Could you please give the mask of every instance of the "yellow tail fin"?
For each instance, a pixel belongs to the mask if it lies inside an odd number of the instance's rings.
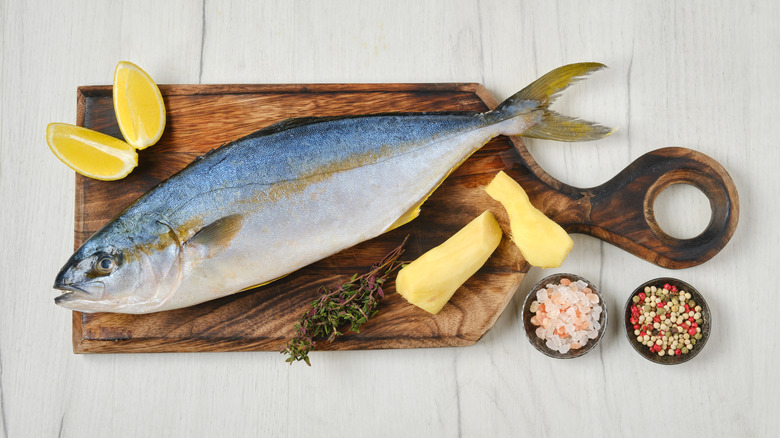
[[[521,135],[527,137],[565,141],[586,141],[599,139],[612,134],[615,130],[599,124],[562,115],[548,109],[549,105],[570,85],[584,78],[591,73],[607,67],[602,64],[593,62],[570,64],[557,68],[544,75],[514,95],[507,99],[488,115],[497,122],[515,117],[532,115],[536,123],[521,132],[506,132],[505,135]]]

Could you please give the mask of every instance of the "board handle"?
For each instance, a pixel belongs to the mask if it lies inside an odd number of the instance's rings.
[[[556,181],[555,188],[570,204],[544,210],[551,218],[562,225],[567,231],[588,234],[620,247],[633,254],[665,268],[680,269],[698,265],[710,259],[726,245],[736,229],[739,216],[739,201],[737,191],[733,181],[725,169],[715,160],[700,152],[680,147],[668,147],[653,151],[641,156],[613,178],[600,186],[588,189],[575,188]],[[672,184],[689,184],[701,190],[709,200],[712,212],[711,220],[703,232],[694,238],[678,239],[667,234],[656,222],[653,206],[658,195]]]

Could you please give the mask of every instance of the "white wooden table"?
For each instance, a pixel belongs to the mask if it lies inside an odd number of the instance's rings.
[[[66,436],[655,436],[773,436],[780,427],[777,322],[778,207],[780,115],[780,3],[774,1],[604,2],[424,1],[254,2],[201,1],[61,2],[0,0],[0,117],[0,385],[0,437]],[[575,272],[599,284],[614,320],[597,350],[573,361],[556,361],[540,354],[525,340],[518,313],[530,285],[549,272],[533,269],[494,328],[473,348],[313,353],[313,367],[287,365],[278,353],[118,355],[74,355],[71,351],[71,313],[53,304],[52,280],[73,246],[74,174],[48,151],[44,136],[47,122],[75,122],[77,85],[109,84],[117,61],[134,60],[160,83],[447,82],[481,82],[501,101],[553,67],[575,61],[600,61],[612,67],[567,92],[556,105],[557,110],[621,127],[613,137],[595,143],[569,144],[529,140],[529,149],[545,170],[567,183],[586,188],[604,182],[646,151],[672,145],[694,148],[722,162],[735,181],[741,198],[740,224],[731,242],[711,262],[681,271],[665,270],[590,237],[575,235],[575,248],[559,271]],[[675,276],[696,285],[707,297],[715,319],[711,339],[700,355],[686,364],[669,368],[653,364],[634,353],[616,321],[630,290],[646,280],[663,275]],[[670,233],[689,238],[705,227],[710,215],[708,202],[695,188],[670,188],[659,202],[660,219]]]

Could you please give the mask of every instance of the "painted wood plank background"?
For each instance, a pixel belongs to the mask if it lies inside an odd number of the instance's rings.
[[[778,309],[773,279],[780,241],[776,229],[780,125],[775,121],[780,111],[780,4],[771,0],[675,2],[387,1],[68,1],[0,1],[0,237],[0,436],[379,436],[648,435],[659,427],[674,435],[771,436],[780,426],[774,407],[780,404],[779,347],[773,329]],[[43,133],[48,122],[76,122],[76,86],[110,84],[115,63],[124,59],[138,63],[160,83],[481,82],[500,101],[553,67],[576,61],[600,61],[612,67],[565,93],[554,108],[621,128],[613,137],[584,145],[526,140],[531,155],[553,176],[579,188],[601,184],[645,152],[664,146],[683,146],[703,152],[725,165],[740,192],[740,226],[725,250],[701,266],[677,271],[660,268],[587,236],[574,235],[574,250],[560,270],[531,270],[493,329],[474,346],[462,348],[314,353],[312,367],[288,365],[274,352],[242,353],[75,356],[71,350],[71,313],[54,305],[53,277],[72,251],[74,174],[48,152]],[[664,368],[645,361],[632,350],[617,324],[611,324],[598,349],[573,361],[555,361],[535,351],[524,337],[518,313],[529,286],[546,274],[559,271],[576,272],[597,284],[615,316],[634,287],[651,278],[671,274],[698,287],[708,298],[715,324],[705,351],[685,365]],[[705,227],[711,216],[706,198],[691,187],[672,187],[657,200],[660,224],[673,235],[692,237]],[[678,412],[686,421],[646,413],[658,393],[664,394],[664,412]]]

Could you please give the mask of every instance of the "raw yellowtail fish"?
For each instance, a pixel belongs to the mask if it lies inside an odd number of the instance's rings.
[[[411,221],[418,215],[422,204],[452,171],[496,135],[523,136],[568,141],[596,140],[613,132],[607,127],[554,113],[547,108],[554,98],[571,83],[605,66],[597,63],[577,63],[554,69],[489,112],[403,113],[357,116],[292,119],[275,124],[210,152],[140,197],[90,238],[70,258],[56,277],[54,288],[63,291],[54,301],[64,307],[85,312],[148,313],[191,306],[264,284],[321,259]]]

